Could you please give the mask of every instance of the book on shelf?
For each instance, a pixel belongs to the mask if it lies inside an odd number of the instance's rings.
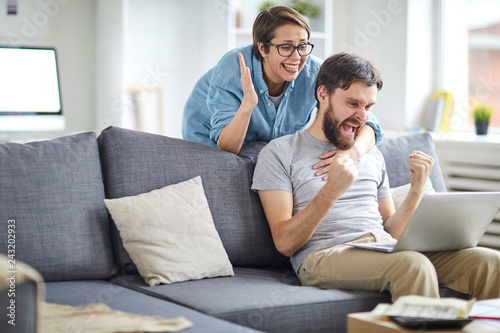
[[[430,97],[425,114],[424,121],[424,127],[429,131],[440,132],[451,131],[452,127],[451,126],[455,105],[453,94],[449,92],[443,91],[435,91]]]

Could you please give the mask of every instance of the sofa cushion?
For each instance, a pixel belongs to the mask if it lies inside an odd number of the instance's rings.
[[[391,303],[391,298],[389,292],[365,291],[354,291],[334,289],[327,290],[308,286],[302,286],[292,269],[265,269],[236,267],[234,276],[183,282],[178,284],[162,285],[151,287],[145,284],[143,279],[138,275],[121,276],[113,278],[112,282],[163,300],[172,301],[218,318],[224,319],[237,324],[268,332],[346,332],[346,317],[348,313],[370,311],[379,303]],[[440,291],[441,297],[471,298],[466,295],[441,287]]]
[[[193,179],[135,196],[112,199],[106,199],[105,203],[119,231],[125,248],[138,268],[140,274],[150,286],[204,278],[234,275],[233,270],[214,224],[202,186],[201,177],[197,176]]]
[[[107,278],[112,275],[113,261],[108,225],[108,216],[104,201],[104,190],[95,133],[82,133],[51,140],[24,144],[8,143],[0,144],[0,226],[0,251],[7,254],[15,253],[15,258],[24,261],[40,272],[46,281]],[[15,231],[15,239],[9,238],[8,234],[11,229]],[[7,225],[16,225],[11,228]]]
[[[113,127],[103,130],[98,138],[106,195],[110,199],[136,195],[193,178],[197,176],[201,176],[205,193],[216,228],[233,266],[274,266],[289,267],[289,261],[275,249],[271,234],[257,194],[250,190],[255,159],[239,156],[200,144],[153,134]],[[134,271],[135,267],[124,248],[118,232],[113,225],[112,230],[113,245],[118,263],[124,271]]]
[[[385,159],[390,186],[392,188],[401,186],[410,183],[411,177],[408,167],[409,161],[408,157],[413,150],[419,150],[431,156],[435,161],[434,165],[429,176],[433,187],[436,192],[445,192],[446,188],[439,164],[432,137],[428,132],[423,133],[413,133],[398,137],[383,140],[379,147]]]
[[[301,286],[299,281],[291,269],[265,269],[236,267],[235,276],[184,282],[183,283],[150,287],[146,285],[140,276],[125,276],[115,279],[114,282],[158,298],[176,302],[204,313],[241,325],[268,332],[346,332],[346,317],[348,313],[370,311],[380,302],[390,303],[390,294],[371,291],[326,290],[314,287]]]

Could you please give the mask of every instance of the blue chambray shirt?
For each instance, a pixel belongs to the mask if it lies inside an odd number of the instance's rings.
[[[255,141],[267,141],[302,130],[310,119],[313,111],[316,107],[315,90],[315,80],[323,60],[311,55],[307,59],[304,67],[295,80],[287,84],[281,101],[277,109],[269,97],[268,88],[263,77],[262,63],[253,55],[252,44],[231,50],[223,56],[217,65],[206,73],[196,84],[185,106],[183,118],[183,138],[187,140],[197,142],[217,148],[217,140],[222,130],[233,118],[240,106],[243,99],[243,94],[238,56],[238,52],[242,52],[246,65],[250,68],[253,84],[259,99],[257,106],[253,109],[247,132],[243,144]],[[374,128],[378,145],[383,137],[383,132],[377,119],[371,114],[367,124]]]

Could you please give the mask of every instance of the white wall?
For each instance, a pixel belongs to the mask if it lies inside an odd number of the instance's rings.
[[[162,92],[163,108],[164,134],[173,137],[181,137],[182,116],[184,105],[197,80],[210,68],[214,66],[218,60],[227,51],[227,17],[230,6],[222,1],[204,0],[177,1],[167,0],[98,0],[98,93],[98,119],[97,126],[101,130],[110,125],[127,126],[131,104],[127,97],[127,89],[132,88],[160,88]]]
[[[164,128],[165,134],[175,137],[181,137],[182,110],[195,81],[191,73],[200,73],[203,67],[203,51],[201,24],[204,13],[202,6],[195,6],[189,1],[139,0],[129,0],[128,5],[124,51],[124,83],[126,87],[160,87],[162,91]]]
[[[428,101],[433,92],[440,87],[436,77],[438,63],[437,62],[439,53],[436,47],[436,38],[437,18],[435,14],[437,10],[438,1],[432,0],[425,0],[413,1],[409,0],[407,4],[407,24],[406,47],[406,78],[405,87],[406,91],[405,116],[404,128],[407,129],[419,124],[422,125]]]
[[[455,101],[455,110],[451,128],[461,130],[468,130],[469,122],[468,79],[468,33],[466,23],[466,0],[442,0],[442,10],[445,14],[442,24],[442,32],[443,36],[440,47],[440,51],[442,55],[442,61],[439,65],[440,70],[439,83],[442,89],[453,93]]]
[[[381,70],[384,80],[384,86],[379,95],[377,103],[374,108],[374,112],[384,129],[396,131],[411,130],[416,126],[421,126],[429,97],[436,90],[451,91],[457,101],[453,128],[458,128],[462,120],[467,118],[467,34],[465,24],[465,0],[341,0],[334,2],[334,52],[347,51],[359,54],[372,61]],[[441,13],[445,13],[446,19],[441,20]]]
[[[95,105],[96,113],[96,117],[95,126],[98,133],[103,129],[111,125],[119,126],[122,122],[122,115],[125,113],[123,99],[123,57],[124,43],[123,39],[124,14],[126,11],[126,4],[121,0],[106,0],[97,2],[96,20],[97,48],[97,64],[95,88],[96,101]]]
[[[384,129],[401,131],[416,124],[421,116],[427,99],[432,91],[432,58],[433,54],[431,30],[432,24],[432,0],[417,1],[405,0],[353,0],[335,2],[334,14],[334,52],[346,51],[356,53],[363,56],[371,61],[381,70],[384,81],[384,86],[379,94],[377,103],[373,111]]]
[[[7,0],[0,0],[0,43],[6,45],[42,46],[55,47],[57,51],[60,76],[63,112],[66,116],[66,130],[62,132],[42,133],[12,133],[9,138],[23,140],[30,137],[43,138],[60,136],[67,133],[90,130],[94,129],[95,117],[95,63],[96,41],[95,37],[96,21],[95,13],[96,9],[96,2],[92,0],[48,0],[44,1],[34,0],[26,0],[18,1],[18,15],[6,15]]]

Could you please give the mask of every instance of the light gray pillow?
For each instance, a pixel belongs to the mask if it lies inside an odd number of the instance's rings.
[[[124,197],[116,199],[106,199],[105,203],[120,233],[124,246],[145,282],[152,286],[162,283],[168,284],[176,282],[221,276],[234,276],[233,269],[214,224],[210,210],[203,189],[201,177],[197,176],[193,179],[134,196]]]
[[[408,167],[409,160],[408,156],[412,151],[417,150],[421,151],[432,157],[435,162],[429,176],[432,182],[432,186],[436,192],[446,192],[446,188],[438,160],[432,136],[426,132],[423,133],[412,133],[397,137],[383,140],[378,148],[384,156],[389,182],[391,187],[397,187],[410,183],[411,176]]]
[[[395,208],[397,210],[401,205],[407,196],[410,189],[411,185],[410,183],[404,185],[393,188],[391,188],[391,192]],[[424,194],[431,193],[435,193],[435,191],[432,185],[430,178],[427,178],[426,182],[424,186]]]

